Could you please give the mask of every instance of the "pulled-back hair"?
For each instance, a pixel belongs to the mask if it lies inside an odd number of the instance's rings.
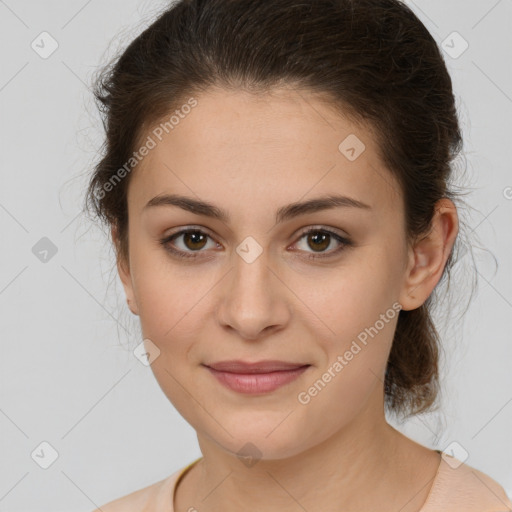
[[[264,94],[284,85],[323,96],[335,110],[350,120],[370,128],[375,138],[381,160],[400,186],[405,206],[405,234],[408,242],[413,243],[429,232],[437,201],[444,197],[456,200],[457,193],[449,187],[453,160],[463,147],[452,88],[452,82],[437,44],[426,28],[408,6],[397,0],[182,0],[173,3],[114,60],[102,70],[95,83],[95,98],[102,113],[106,136],[102,156],[89,183],[86,202],[102,220],[117,229],[115,244],[119,256],[128,260],[128,216],[127,191],[133,171],[108,188],[119,169],[128,162],[150,128],[195,96],[213,87]],[[435,295],[431,294],[423,305],[413,310],[400,312],[386,371],[384,388],[386,408],[396,413],[417,414],[433,408],[439,391],[439,360],[440,338],[433,321],[432,308]],[[445,280],[454,262],[453,248],[440,279]]]

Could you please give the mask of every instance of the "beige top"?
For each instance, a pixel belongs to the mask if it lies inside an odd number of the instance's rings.
[[[512,512],[512,503],[501,486],[489,476],[459,461],[453,457],[443,454],[442,458],[427,499],[419,512]],[[180,480],[202,457],[189,464],[165,479],[108,503],[93,512],[174,512],[173,500],[175,488]]]

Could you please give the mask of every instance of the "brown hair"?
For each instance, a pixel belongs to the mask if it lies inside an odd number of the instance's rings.
[[[411,242],[428,233],[437,201],[445,196],[456,201],[456,192],[448,187],[453,160],[463,147],[450,77],[437,44],[426,28],[408,6],[397,0],[182,0],[172,4],[100,73],[95,83],[94,93],[103,116],[106,135],[102,156],[89,183],[86,202],[102,220],[117,228],[116,248],[120,257],[128,261],[128,224],[127,193],[131,172],[120,180],[118,171],[131,157],[149,128],[193,96],[213,86],[264,93],[282,85],[322,95],[344,116],[370,127],[375,135],[382,161],[399,184],[404,197],[407,241]],[[421,307],[400,313],[385,376],[385,405],[391,412],[415,414],[432,409],[439,391],[439,336],[432,318],[433,292]],[[448,275],[453,264],[453,249],[440,279]],[[117,182],[106,191],[117,172]]]

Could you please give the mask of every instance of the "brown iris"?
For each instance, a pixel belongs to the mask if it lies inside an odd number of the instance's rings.
[[[326,233],[318,232],[314,232],[310,234],[309,233],[307,238],[308,240],[308,245],[311,240],[313,240],[314,245],[311,247],[313,248],[316,246],[317,249],[322,250],[326,249],[329,245],[330,239],[330,235]],[[323,245],[320,246],[319,243]]]
[[[198,232],[189,232],[183,234],[183,240],[188,249],[194,250],[198,250],[203,248],[206,241],[207,237],[204,233]],[[191,243],[191,245],[188,244],[189,240]]]

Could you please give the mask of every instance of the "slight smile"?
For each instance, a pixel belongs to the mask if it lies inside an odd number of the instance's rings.
[[[247,394],[258,394],[271,392],[293,381],[306,371],[310,364],[294,363],[289,363],[281,361],[263,361],[251,363],[238,360],[236,361],[225,361],[208,365],[204,365],[217,380],[225,386],[234,391]]]

